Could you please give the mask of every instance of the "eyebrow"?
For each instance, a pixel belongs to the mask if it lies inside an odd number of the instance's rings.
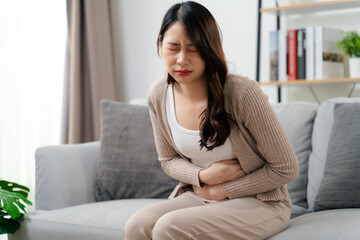
[[[173,42],[167,42],[167,44],[174,46],[180,46],[181,44]],[[194,44],[190,43],[191,44],[186,44],[186,46],[191,47],[196,46]]]

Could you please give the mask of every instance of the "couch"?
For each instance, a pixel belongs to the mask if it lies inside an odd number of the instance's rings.
[[[299,163],[299,177],[287,185],[293,203],[292,216],[289,227],[285,230],[270,238],[274,240],[289,240],[296,239],[317,240],[321,239],[334,240],[353,240],[360,239],[360,201],[359,197],[360,181],[351,182],[353,178],[360,175],[359,161],[360,137],[360,98],[334,98],[326,101],[319,106],[313,104],[302,102],[283,104],[275,104],[274,108],[295,150]],[[123,228],[128,218],[137,210],[150,204],[167,200],[163,197],[159,198],[155,196],[149,198],[133,197],[108,200],[96,201],[95,196],[100,196],[94,186],[99,177],[98,173],[102,152],[103,137],[100,142],[40,147],[36,151],[36,193],[35,206],[36,210],[28,213],[20,229],[13,235],[9,235],[9,240],[62,240],[123,239]],[[328,162],[336,160],[338,153],[346,159],[352,159],[353,166],[348,166],[348,161],[337,167],[336,174],[331,174],[331,166]],[[346,137],[356,134],[348,142]],[[346,125],[335,128],[335,125],[342,123]],[[351,105],[351,110],[341,107]],[[346,165],[345,173],[340,171]],[[335,194],[344,189],[345,193]],[[343,132],[349,128],[354,128],[348,132]],[[334,175],[341,178],[333,180]],[[103,129],[105,120],[101,122]],[[341,148],[346,150],[341,154]],[[152,124],[148,122],[144,126]],[[352,176],[350,180],[345,178]]]

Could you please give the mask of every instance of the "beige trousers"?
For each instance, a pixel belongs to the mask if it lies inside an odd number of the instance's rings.
[[[168,240],[172,239],[177,240],[188,239],[205,240],[232,240],[247,239],[252,240],[261,239],[265,239],[283,230],[288,226],[291,212],[291,205],[281,202],[263,202],[253,197],[249,197],[210,203],[206,201],[194,193],[189,191],[173,199],[158,203],[152,205],[140,210],[131,216],[126,225],[124,231],[124,240]]]

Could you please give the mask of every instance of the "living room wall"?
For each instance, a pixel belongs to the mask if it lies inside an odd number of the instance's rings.
[[[161,57],[156,54],[156,40],[163,16],[168,8],[179,0],[138,0],[134,1],[122,0],[113,0],[116,57],[117,67],[118,90],[121,101],[129,101],[136,98],[145,98],[152,83],[164,74],[165,70]],[[223,46],[227,59],[230,72],[241,74],[255,80],[256,58],[257,24],[257,13],[258,1],[234,0],[196,0],[211,11],[218,22],[223,34]],[[330,26],[345,29],[360,29],[360,9],[346,10],[338,12],[329,12],[282,18],[281,23],[282,28],[294,28],[310,26]],[[276,29],[276,18],[271,14],[262,14],[261,69],[260,73],[261,81],[269,81],[269,31]],[[321,101],[338,96],[347,96],[352,86],[351,84],[334,84],[336,85],[316,86],[312,87]],[[300,101],[316,102],[310,91],[307,87],[288,87],[282,89],[283,97],[283,102]],[[277,102],[277,87],[262,87],[265,93],[269,95],[269,101],[273,103]],[[263,7],[270,7],[275,5],[274,0],[267,0],[263,2]],[[360,96],[360,87],[357,87],[351,96]]]
[[[164,75],[165,71],[161,57],[158,56],[156,50],[156,40],[163,16],[168,8],[179,1],[169,0],[138,0],[134,1],[122,0],[115,0],[113,3],[116,38],[115,46],[116,50],[118,89],[122,101],[128,101],[135,98],[145,98],[151,85],[155,80]],[[230,72],[240,73],[253,79],[255,78],[256,52],[256,47],[257,1],[235,0],[200,0],[198,1],[209,9],[217,20],[223,35],[223,45],[229,67]]]

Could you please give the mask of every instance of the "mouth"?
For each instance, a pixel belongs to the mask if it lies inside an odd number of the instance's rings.
[[[190,70],[176,70],[175,72],[180,76],[187,76],[191,74],[193,72]]]

